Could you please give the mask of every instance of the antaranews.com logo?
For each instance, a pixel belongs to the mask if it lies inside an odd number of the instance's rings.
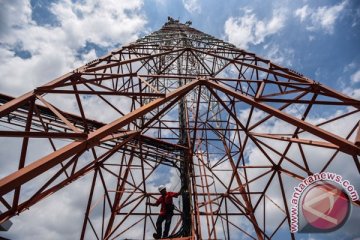
[[[336,230],[343,226],[349,216],[351,208],[351,201],[355,201],[359,199],[359,196],[353,185],[351,185],[349,181],[342,178],[342,176],[335,173],[327,172],[321,172],[307,177],[294,188],[294,192],[291,201],[291,232],[315,233],[318,232],[331,232]]]

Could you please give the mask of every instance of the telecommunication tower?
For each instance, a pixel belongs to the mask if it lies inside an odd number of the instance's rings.
[[[280,229],[290,229],[290,198],[294,186],[308,176],[321,171],[328,171],[342,163],[359,179],[360,136],[359,131],[360,102],[289,69],[192,28],[190,21],[184,24],[170,17],[162,28],[31,91],[17,98],[0,95],[1,141],[16,141],[11,151],[17,152],[18,159],[11,159],[11,172],[0,172],[0,223],[4,223],[42,200],[76,181],[91,176],[90,185],[82,187],[89,189],[88,199],[84,204],[84,218],[79,233],[79,239],[150,239],[154,230],[158,209],[146,206],[146,202],[155,200],[158,195],[154,186],[164,177],[164,181],[180,182],[174,190],[185,189],[177,205],[171,231],[172,238],[193,239],[235,239],[239,236],[251,239],[275,239]],[[288,238],[296,238],[289,230]]]

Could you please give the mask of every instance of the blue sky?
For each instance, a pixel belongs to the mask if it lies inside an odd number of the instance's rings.
[[[18,96],[110,51],[160,28],[169,16],[184,22],[191,19],[194,28],[234,44],[256,54],[302,73],[306,76],[358,99],[360,98],[360,1],[350,0],[342,1],[308,0],[296,1],[284,0],[268,1],[232,0],[226,1],[210,0],[206,1],[194,0],[124,0],[120,1],[110,0],[84,0],[80,1],[62,0],[52,1],[0,0],[1,7],[0,14],[0,92],[14,96]],[[328,238],[328,236],[298,234],[300,238],[309,239]],[[9,232],[6,237],[22,237],[21,233]],[[332,236],[334,240],[340,236],[341,232]],[[61,227],[58,227],[56,231],[61,232]],[[24,234],[32,231],[27,229]],[[56,239],[58,235],[51,235]]]

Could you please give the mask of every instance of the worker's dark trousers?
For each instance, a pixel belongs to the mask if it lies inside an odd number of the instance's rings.
[[[158,236],[161,237],[162,229],[162,224],[165,219],[165,228],[162,236],[163,238],[168,237],[168,235],[171,223],[172,215],[174,214],[168,214],[166,215],[159,215],[159,216],[156,223],[157,233]]]

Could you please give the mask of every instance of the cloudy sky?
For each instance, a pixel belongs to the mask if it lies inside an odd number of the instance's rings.
[[[293,69],[314,80],[318,81],[358,99],[360,94],[360,2],[355,0],[340,1],[310,0],[295,1],[285,0],[268,1],[256,0],[239,0],[227,1],[209,0],[205,1],[193,0],[84,0],[80,1],[62,0],[48,1],[0,0],[0,92],[14,96],[18,96],[108,52],[160,28],[169,16],[184,22],[191,19],[193,27],[216,37],[230,42],[241,48],[248,50],[282,65]],[[40,208],[31,209],[32,215],[26,213],[21,227],[15,227],[3,236],[16,239],[28,237],[42,239],[72,239],[78,236],[77,229],[54,219],[50,221]],[[82,204],[70,198],[71,191],[81,192],[80,184],[73,185],[69,191],[59,197],[57,209],[50,200],[45,200],[44,204],[55,211],[59,219],[66,219],[70,216],[75,218],[83,215],[83,208],[76,209]],[[313,235],[302,235],[304,239],[314,238]]]

